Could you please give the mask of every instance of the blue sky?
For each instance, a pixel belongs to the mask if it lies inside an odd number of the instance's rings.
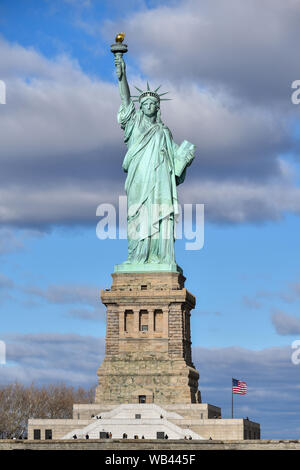
[[[242,5],[236,1],[126,1],[4,1],[0,4],[0,79],[6,81],[7,105],[0,105],[0,224],[0,338],[7,343],[7,364],[0,367],[0,384],[16,380],[41,383],[63,379],[71,384],[90,385],[96,382],[96,369],[103,357],[103,338],[105,334],[105,311],[99,300],[99,289],[110,286],[113,266],[126,258],[127,240],[99,240],[96,236],[96,209],[99,203],[115,203],[124,192],[125,176],[120,169],[125,149],[116,119],[119,99],[110,46],[116,33],[125,30],[129,51],[126,57],[130,85],[144,86],[146,81],[169,90],[174,100],[162,104],[162,116],[178,143],[185,138],[197,145],[196,158],[179,193],[182,203],[205,203],[205,244],[201,251],[186,251],[184,239],[176,241],[176,257],[187,278],[186,287],[197,297],[197,306],[192,315],[192,335],[195,363],[200,371],[203,400],[223,407],[223,416],[230,416],[230,385],[232,376],[247,381],[250,394],[238,398],[237,414],[261,421],[263,437],[299,437],[299,366],[291,364],[292,342],[300,337],[300,291],[299,234],[300,195],[299,180],[299,108],[291,103],[291,82],[300,78],[294,55],[300,20],[300,8],[291,1],[256,1]],[[71,356],[79,346],[88,364],[78,371]],[[243,26],[246,20],[251,26],[247,32]]]

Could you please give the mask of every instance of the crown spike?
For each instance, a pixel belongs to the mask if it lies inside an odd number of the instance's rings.
[[[148,80],[147,83],[147,89],[144,91],[139,88],[135,86],[134,86],[139,93],[141,93],[137,96],[138,95],[131,95],[132,98],[136,98],[132,101],[137,101],[141,102],[142,99],[148,97],[153,97],[157,99],[157,101],[163,100],[161,101],[170,100],[168,99],[160,99],[160,97],[165,95],[170,92],[159,93],[156,92],[160,89],[161,85],[155,89],[156,90],[151,91],[150,86]]]

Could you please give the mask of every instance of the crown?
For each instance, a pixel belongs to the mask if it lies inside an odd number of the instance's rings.
[[[159,87],[152,91],[151,92],[149,84],[147,81],[147,89],[148,90],[144,91],[139,88],[135,86],[135,88],[141,93],[138,95],[131,95],[131,97],[135,99],[132,100],[135,102],[141,102],[141,100],[145,97],[153,97],[157,99],[157,101],[164,101],[169,100],[171,99],[163,98],[159,98],[162,96],[168,93],[168,92],[158,94],[157,92],[161,86],[161,84]]]

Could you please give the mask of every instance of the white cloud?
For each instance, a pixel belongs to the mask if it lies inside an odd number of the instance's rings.
[[[37,299],[43,299],[52,304],[73,306],[66,314],[71,317],[78,318],[85,320],[102,321],[105,317],[105,310],[100,302],[99,295],[99,287],[80,284],[68,284],[51,285],[46,288],[42,288],[34,286],[23,288],[25,293],[30,296],[27,302],[36,302]],[[0,287],[1,285],[1,276],[0,278]]]
[[[288,314],[283,311],[278,309],[274,309],[271,319],[274,326],[276,330],[279,335],[300,335],[300,318],[293,315]]]
[[[218,87],[252,101],[285,101],[285,97],[292,80],[299,78],[294,46],[297,42],[300,11],[299,3],[294,0],[253,0],[249,2],[241,2],[237,0],[217,0],[212,2],[208,0],[184,0],[174,5],[159,5],[155,8],[138,12],[118,21],[118,27],[127,32],[126,37],[130,52],[139,58],[143,70],[150,78],[154,76],[163,79],[171,77],[173,81],[196,81],[206,86]],[[109,21],[102,27],[106,38],[111,38],[117,26],[115,22]]]
[[[30,182],[16,185],[0,189],[0,223],[5,224],[18,225],[36,227],[58,224],[65,225],[92,223],[96,224],[98,220],[96,217],[96,209],[100,203],[107,202],[116,204],[119,196],[123,190],[122,185],[115,182],[105,182],[101,183],[101,175],[99,175],[99,183],[93,182],[89,184],[84,180],[81,185],[79,181],[70,183],[63,180],[58,183],[50,180],[46,186],[35,185],[33,187]]]
[[[0,229],[0,255],[1,255],[12,252],[17,251],[23,248],[23,242],[12,232],[14,231],[5,228],[1,228],[3,229]]]
[[[6,276],[0,273],[0,289],[8,289],[12,288],[14,284],[13,281]]]
[[[0,74],[5,79],[7,87],[7,103],[1,114],[1,158],[5,162],[12,159],[20,159],[21,151],[23,159],[30,160],[35,159],[44,162],[47,166],[47,160],[57,156],[67,154],[71,172],[72,162],[70,154],[88,153],[94,150],[98,150],[106,144],[112,144],[117,134],[115,111],[118,105],[118,99],[116,87],[112,84],[90,78],[82,72],[78,64],[65,56],[59,57],[55,60],[49,60],[31,49],[27,49],[17,45],[12,45],[0,39],[0,49],[2,58],[0,68]]]
[[[299,215],[300,211],[300,188],[294,186],[292,182],[283,176],[281,181],[258,182],[220,181],[198,181],[186,186],[182,191],[182,201],[185,203],[191,202],[205,204],[205,215],[211,221],[228,223],[263,222],[266,220],[280,220],[284,212],[289,211]]]
[[[277,97],[278,77],[277,69],[270,69],[266,58],[280,42],[280,38],[287,34],[287,42],[278,53],[291,63],[291,55],[284,48],[293,43],[294,21],[299,8],[290,0],[283,11],[277,0],[271,10],[267,28],[264,27],[269,0],[240,8],[235,0],[213,7],[207,2],[198,3],[191,0],[171,8],[159,6],[150,10],[141,10],[123,22],[127,35],[130,53],[141,58],[142,72],[148,74],[154,85],[159,85],[160,78],[175,100],[162,105],[162,117],[173,133],[176,142],[187,139],[197,145],[196,158],[180,193],[183,202],[201,202],[206,204],[206,220],[233,223],[258,222],[280,219],[285,212],[299,214],[300,196],[294,167],[286,164],[280,155],[291,150],[293,144],[287,125],[289,117],[296,112],[287,95],[288,107]],[[116,114],[119,104],[117,83],[109,83],[90,77],[82,71],[76,60],[61,56],[51,60],[44,57],[32,48],[28,49],[0,39],[0,75],[7,83],[7,102],[0,117],[1,160],[0,221],[3,226],[8,225],[44,229],[52,225],[97,224],[95,210],[100,202],[115,202],[123,191],[125,176],[120,168],[125,151],[122,133],[116,122]],[[269,81],[274,88],[267,102],[259,95],[267,92],[262,83],[257,87],[258,78]],[[258,34],[250,37],[243,25],[247,16],[249,25],[257,23]],[[104,28],[109,36],[116,26],[111,22]],[[140,85],[141,79],[136,75],[130,77],[130,83]],[[151,54],[156,57],[156,65],[151,63]],[[232,10],[236,15],[233,21]]]
[[[66,285],[55,285],[49,286],[46,290],[38,287],[29,287],[25,291],[36,296],[44,298],[48,301],[55,304],[63,304],[82,303],[94,305],[96,303],[98,295],[98,288],[85,285],[71,284]]]
[[[64,382],[78,386],[80,385],[89,386],[97,382],[96,371],[103,359],[103,338],[98,338],[87,336],[83,336],[75,334],[41,333],[42,334],[14,335],[5,335],[5,339],[7,347],[7,366],[1,368],[0,382],[3,384],[15,381],[19,381],[24,383],[29,384],[33,381],[38,384]]]
[[[243,305],[251,309],[259,309],[261,307],[261,303],[259,302],[255,299],[251,298],[247,296],[243,296],[242,301]]]
[[[99,306],[97,309],[97,307],[93,309],[83,308],[74,308],[69,310],[68,315],[72,317],[77,318],[84,320],[99,321],[99,319],[104,317],[105,315],[103,308]]]
[[[287,286],[286,286],[282,289],[278,291],[271,291],[261,290],[257,292],[256,297],[260,298],[273,299],[279,298],[280,300],[285,302],[288,303],[292,303],[298,301],[300,297],[300,283],[298,282],[292,281],[294,282],[289,282]]]

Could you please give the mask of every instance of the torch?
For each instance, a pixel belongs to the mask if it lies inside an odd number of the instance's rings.
[[[122,57],[124,53],[126,53],[128,50],[128,46],[125,44],[123,44],[123,41],[125,37],[125,33],[118,33],[115,39],[115,44],[111,45],[111,51],[115,56],[116,57]],[[121,72],[120,67],[122,66],[118,65],[117,68],[117,73],[121,75],[120,72]]]

